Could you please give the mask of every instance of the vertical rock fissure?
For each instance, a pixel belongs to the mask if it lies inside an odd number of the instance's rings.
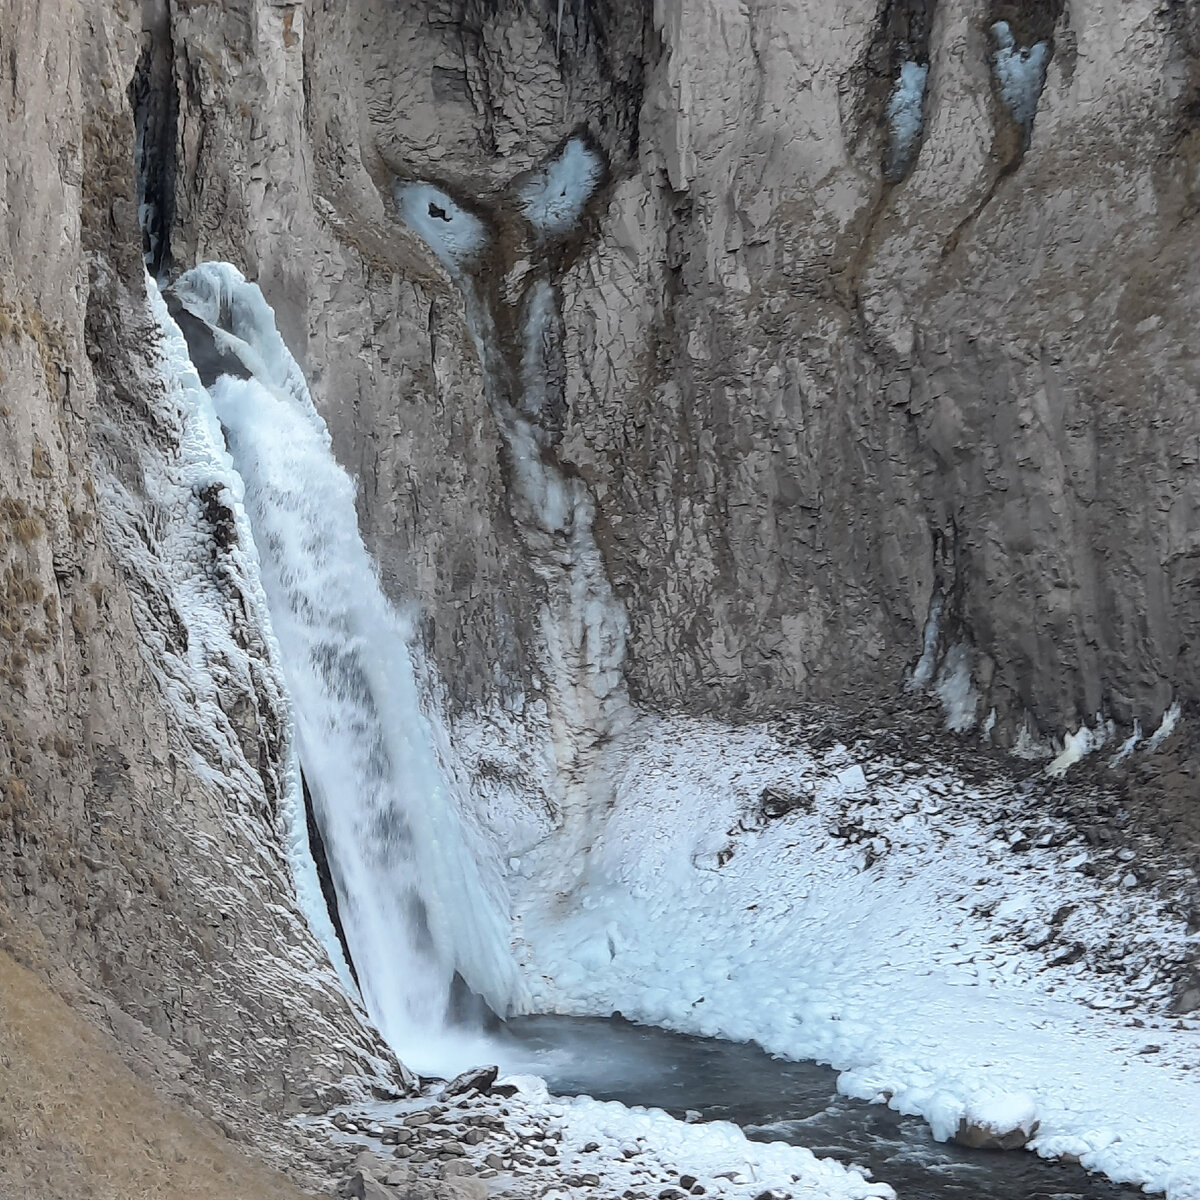
[[[142,46],[139,62],[128,88],[130,105],[134,114],[138,212],[143,244],[143,255],[147,268],[156,279],[169,273],[171,262],[170,238],[175,206],[175,179],[178,102],[175,86],[170,12],[166,0],[144,0]]]
[[[465,302],[467,320],[484,368],[488,398],[502,440],[509,512],[532,569],[543,586],[539,625],[545,692],[564,811],[587,803],[590,767],[596,751],[633,717],[623,672],[627,632],[626,612],[612,589],[594,534],[595,502],[585,481],[561,463],[557,451],[566,405],[566,371],[562,350],[563,322],[559,278],[584,248],[580,226],[587,205],[601,184],[604,166],[598,152],[585,137],[575,134],[545,166],[513,185],[512,198],[528,230],[511,237],[511,220],[483,219],[444,191],[428,183],[398,184],[395,196],[402,219],[429,244],[448,269]]]
[[[355,983],[361,989],[361,984],[341,918],[337,895],[320,826],[315,814],[313,802],[307,779],[300,773],[308,841],[323,899],[348,968]]]

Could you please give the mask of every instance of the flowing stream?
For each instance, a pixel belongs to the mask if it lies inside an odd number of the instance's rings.
[[[514,1069],[542,1075],[552,1093],[659,1108],[687,1120],[728,1120],[740,1125],[753,1140],[783,1141],[810,1148],[816,1155],[868,1167],[873,1177],[891,1184],[901,1200],[1130,1200],[1145,1193],[1060,1162],[1042,1159],[1029,1152],[972,1150],[935,1141],[925,1120],[837,1094],[837,1071],[813,1062],[793,1062],[772,1057],[754,1045],[683,1035],[614,1018],[586,1018],[542,1015],[511,1019],[500,1034],[503,1059]]]

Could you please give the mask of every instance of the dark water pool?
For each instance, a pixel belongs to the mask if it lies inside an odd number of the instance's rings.
[[[1031,1153],[974,1151],[935,1142],[923,1120],[837,1095],[835,1071],[813,1063],[776,1060],[754,1045],[681,1035],[619,1019],[533,1016],[509,1020],[500,1036],[513,1042],[514,1055],[547,1080],[551,1092],[661,1108],[681,1118],[734,1121],[756,1140],[779,1140],[805,1146],[818,1155],[869,1167],[873,1177],[888,1182],[903,1200],[1127,1200],[1145,1193],[1111,1183],[1080,1168],[1043,1160]]]

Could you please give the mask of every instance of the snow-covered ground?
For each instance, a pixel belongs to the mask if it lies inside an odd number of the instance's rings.
[[[553,836],[510,858],[518,941],[536,1011],[623,1015],[687,1032],[756,1041],[772,1053],[827,1062],[839,1070],[841,1091],[927,1118],[940,1139],[955,1133],[961,1120],[998,1129],[1037,1124],[1030,1146],[1043,1155],[1069,1155],[1119,1181],[1143,1184],[1178,1200],[1200,1196],[1200,1019],[1167,1015],[1172,969],[1195,955],[1197,940],[1168,902],[1181,880],[1150,879],[1133,842],[1111,850],[1092,849],[1066,821],[1052,816],[1053,783],[968,785],[948,769],[854,753],[839,744],[821,754],[807,752],[804,736],[758,725],[733,729],[707,720],[646,720],[611,750],[599,769],[615,782],[613,806],[596,824],[586,859],[565,863]]]
[[[893,1189],[835,1161],[817,1158],[809,1149],[786,1144],[750,1141],[737,1126],[727,1122],[688,1124],[661,1112],[580,1098],[564,1100],[550,1097],[540,1078],[514,1075],[505,1081],[520,1089],[515,1096],[477,1095],[443,1097],[435,1093],[401,1104],[375,1103],[326,1118],[300,1118],[298,1125],[347,1150],[364,1151],[357,1165],[384,1182],[397,1158],[403,1175],[454,1180],[473,1173],[495,1199],[535,1197],[550,1200],[627,1194],[681,1198],[698,1187],[694,1194],[724,1200],[752,1200],[765,1194],[800,1200],[895,1200]],[[420,1139],[392,1148],[396,1129],[416,1128]]]

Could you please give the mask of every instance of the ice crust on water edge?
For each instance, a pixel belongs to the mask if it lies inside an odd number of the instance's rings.
[[[518,192],[522,211],[534,228],[544,234],[563,234],[576,226],[588,201],[599,184],[604,170],[603,159],[580,138],[574,137],[567,141],[559,155],[533,174]]]
[[[1044,82],[1049,53],[1048,43],[1043,40],[1028,47],[1017,46],[1009,23],[1002,20],[991,25],[991,32],[996,44],[993,54],[993,64],[1002,97],[1014,119],[1026,132],[1027,139],[1032,127]]]
[[[1200,1125],[1200,1092],[1185,1071],[1195,1039],[1159,1015],[1171,996],[1158,961],[1185,962],[1196,939],[1152,886],[1115,890],[1079,871],[1093,854],[1078,837],[1063,845],[1035,796],[1011,833],[995,813],[1013,801],[999,781],[994,795],[936,771],[915,778],[877,761],[861,787],[862,767],[843,746],[817,758],[765,729],[674,718],[644,722],[638,744],[613,745],[604,766],[615,780],[615,805],[592,825],[586,869],[577,876],[555,859],[555,839],[527,849],[515,878],[517,930],[536,1008],[601,1016],[615,1008],[628,1017],[695,1034],[757,1041],[769,1052],[830,1063],[840,1071],[839,1091],[926,1118],[944,1138],[964,1119],[995,1129],[1040,1122],[1033,1149],[1046,1155],[1079,1154],[1085,1167],[1185,1197],[1200,1186],[1200,1163],[1192,1134]],[[763,787],[812,796],[812,808],[766,823],[749,819]],[[1123,977],[1049,964],[1058,944],[1127,963]],[[865,827],[887,831],[862,844],[842,843],[830,834],[849,814]],[[1047,835],[1015,855],[1008,843],[1029,820],[1048,824]],[[1162,1047],[1151,1059],[1137,1052],[1148,1041]],[[557,900],[566,887],[575,898],[568,911]],[[1145,1030],[1128,1025],[1132,1011],[1145,1021]]]

